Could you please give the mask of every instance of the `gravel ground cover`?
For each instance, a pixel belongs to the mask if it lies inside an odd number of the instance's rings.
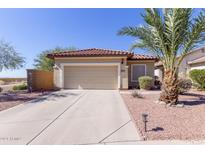
[[[130,112],[133,119],[142,137],[147,140],[170,140],[174,139],[181,140],[200,140],[205,139],[205,92],[190,91],[190,92],[179,96],[179,101],[185,105],[183,108],[173,107],[167,107],[164,105],[155,103],[159,96],[159,93],[153,92],[146,92],[142,94],[144,98],[135,98],[129,93],[123,93],[121,94],[127,107]],[[142,121],[142,113],[148,113],[148,121],[147,126],[148,130],[146,133],[144,130],[144,124]]]
[[[26,91],[19,91],[15,92],[11,92],[1,93],[0,96],[0,111],[13,107],[20,104],[25,103],[31,100],[38,98],[43,95],[48,94],[46,93],[42,94],[41,92],[37,92],[29,93]]]

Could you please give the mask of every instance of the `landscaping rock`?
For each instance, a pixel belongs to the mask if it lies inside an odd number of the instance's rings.
[[[183,106],[184,108],[184,104],[177,104],[176,107],[182,108]]]
[[[166,104],[166,107],[169,107],[174,106],[170,103]]]
[[[158,94],[153,91],[153,94],[149,93],[150,94],[144,94],[145,98],[142,100],[137,98],[135,99],[130,95],[122,95],[125,103],[127,106],[131,114],[142,137],[146,137],[147,140],[204,140],[205,136],[205,103],[200,100],[200,96],[201,97],[205,98],[205,92],[194,91],[190,91],[184,95],[179,95],[179,102],[178,106],[172,107],[165,107],[171,104],[165,105],[158,105],[159,100],[159,92]],[[146,112],[150,114],[149,115],[147,126],[147,132],[144,131],[144,124],[141,119],[141,114]]]
[[[157,104],[166,105],[166,107],[176,107],[180,108],[184,107],[184,104],[180,103],[182,104],[172,105],[171,103],[167,104],[163,101],[162,101],[156,100],[158,101],[153,101]]]
[[[166,104],[166,103],[162,101],[157,100],[157,101],[154,102],[157,104],[167,105]]]
[[[163,101],[159,101],[159,104],[165,105],[167,104]]]
[[[168,104],[166,105],[170,107],[175,107],[180,108],[184,107],[184,104],[178,104],[174,105]]]

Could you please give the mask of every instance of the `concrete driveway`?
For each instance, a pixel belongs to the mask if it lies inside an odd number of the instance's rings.
[[[4,111],[0,112],[0,144],[114,144],[112,143],[121,144],[136,141],[140,139],[137,133],[137,131],[133,123],[118,91],[112,90],[85,90],[81,91],[77,90],[62,90],[64,91],[55,92],[47,96],[45,96],[37,100],[33,100],[26,104],[22,104]]]

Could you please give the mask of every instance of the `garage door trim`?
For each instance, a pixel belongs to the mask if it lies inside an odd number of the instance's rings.
[[[112,62],[107,63],[107,62],[105,63],[61,63],[60,68],[61,66],[60,71],[60,82],[61,88],[64,88],[64,67],[67,66],[117,66],[118,68],[118,89],[120,89],[120,86],[121,82],[120,84],[121,74],[120,72],[121,68],[120,69],[121,64],[120,63]]]

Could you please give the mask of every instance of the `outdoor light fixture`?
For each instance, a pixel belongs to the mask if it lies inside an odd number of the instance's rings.
[[[121,62],[122,65],[124,63],[124,59],[122,59]]]
[[[53,69],[58,70],[58,66],[56,64],[55,66],[54,64]]]
[[[148,114],[144,113],[143,113],[142,115],[142,119],[144,123],[144,131],[147,132],[147,127],[146,123],[149,121],[147,120]]]

